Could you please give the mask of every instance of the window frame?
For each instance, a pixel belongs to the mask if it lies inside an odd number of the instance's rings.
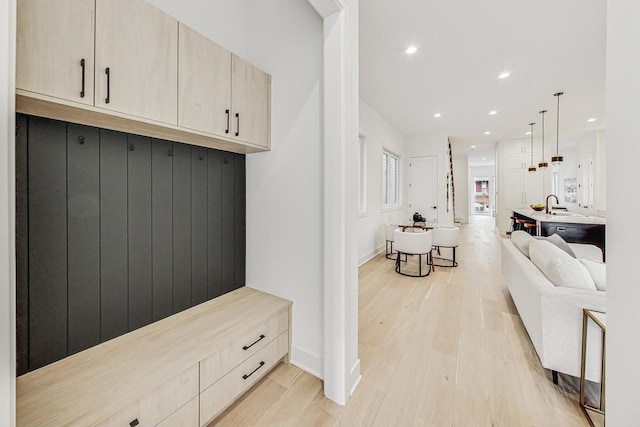
[[[386,212],[399,209],[401,208],[401,175],[400,170],[401,160],[401,156],[389,148],[383,146],[380,161],[381,159],[380,201],[381,211]],[[390,163],[389,158],[395,159],[396,163],[395,172],[395,190],[396,200],[392,202],[387,202],[390,195],[392,186],[390,184],[388,171]],[[386,189],[386,193],[383,198],[383,189]],[[382,165],[385,161],[385,154],[386,156],[386,165]]]
[[[366,142],[366,136],[360,133],[358,144],[358,201],[357,212],[358,218],[360,218],[368,216],[368,148]]]

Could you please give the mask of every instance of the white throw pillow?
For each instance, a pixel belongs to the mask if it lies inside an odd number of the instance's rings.
[[[567,253],[553,244],[545,240],[536,240],[535,242],[531,242],[529,246],[530,259],[552,283],[556,286],[584,289],[597,290],[595,283],[585,266],[581,262],[567,254]]]
[[[587,259],[578,259],[586,268],[590,274],[595,284],[596,288],[600,291],[606,291],[606,264],[599,262]]]
[[[536,239],[528,233],[524,231],[514,231],[511,235],[511,239],[513,243],[524,255],[528,257],[530,256],[529,251],[529,247],[530,243],[536,241]]]

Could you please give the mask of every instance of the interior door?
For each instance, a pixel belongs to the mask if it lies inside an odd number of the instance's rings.
[[[410,218],[416,211],[426,218],[428,223],[437,223],[438,219],[437,167],[437,156],[410,157],[409,172],[409,210]]]

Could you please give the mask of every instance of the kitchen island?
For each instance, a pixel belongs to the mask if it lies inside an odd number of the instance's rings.
[[[605,256],[605,233],[606,219],[601,217],[589,216],[563,211],[547,214],[544,212],[538,212],[531,209],[514,209],[513,213],[515,217],[536,223],[536,235],[541,236],[549,236],[553,234],[558,234],[566,241],[572,243],[586,243],[596,245],[603,251],[603,260]]]

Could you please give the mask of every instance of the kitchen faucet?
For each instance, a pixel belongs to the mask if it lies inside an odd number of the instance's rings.
[[[556,201],[556,204],[559,204],[559,200],[557,196],[553,194],[551,194],[546,197],[545,207],[545,211],[548,215],[550,213],[549,204],[549,199],[550,197],[554,197]],[[553,204],[552,207],[553,209]]]

